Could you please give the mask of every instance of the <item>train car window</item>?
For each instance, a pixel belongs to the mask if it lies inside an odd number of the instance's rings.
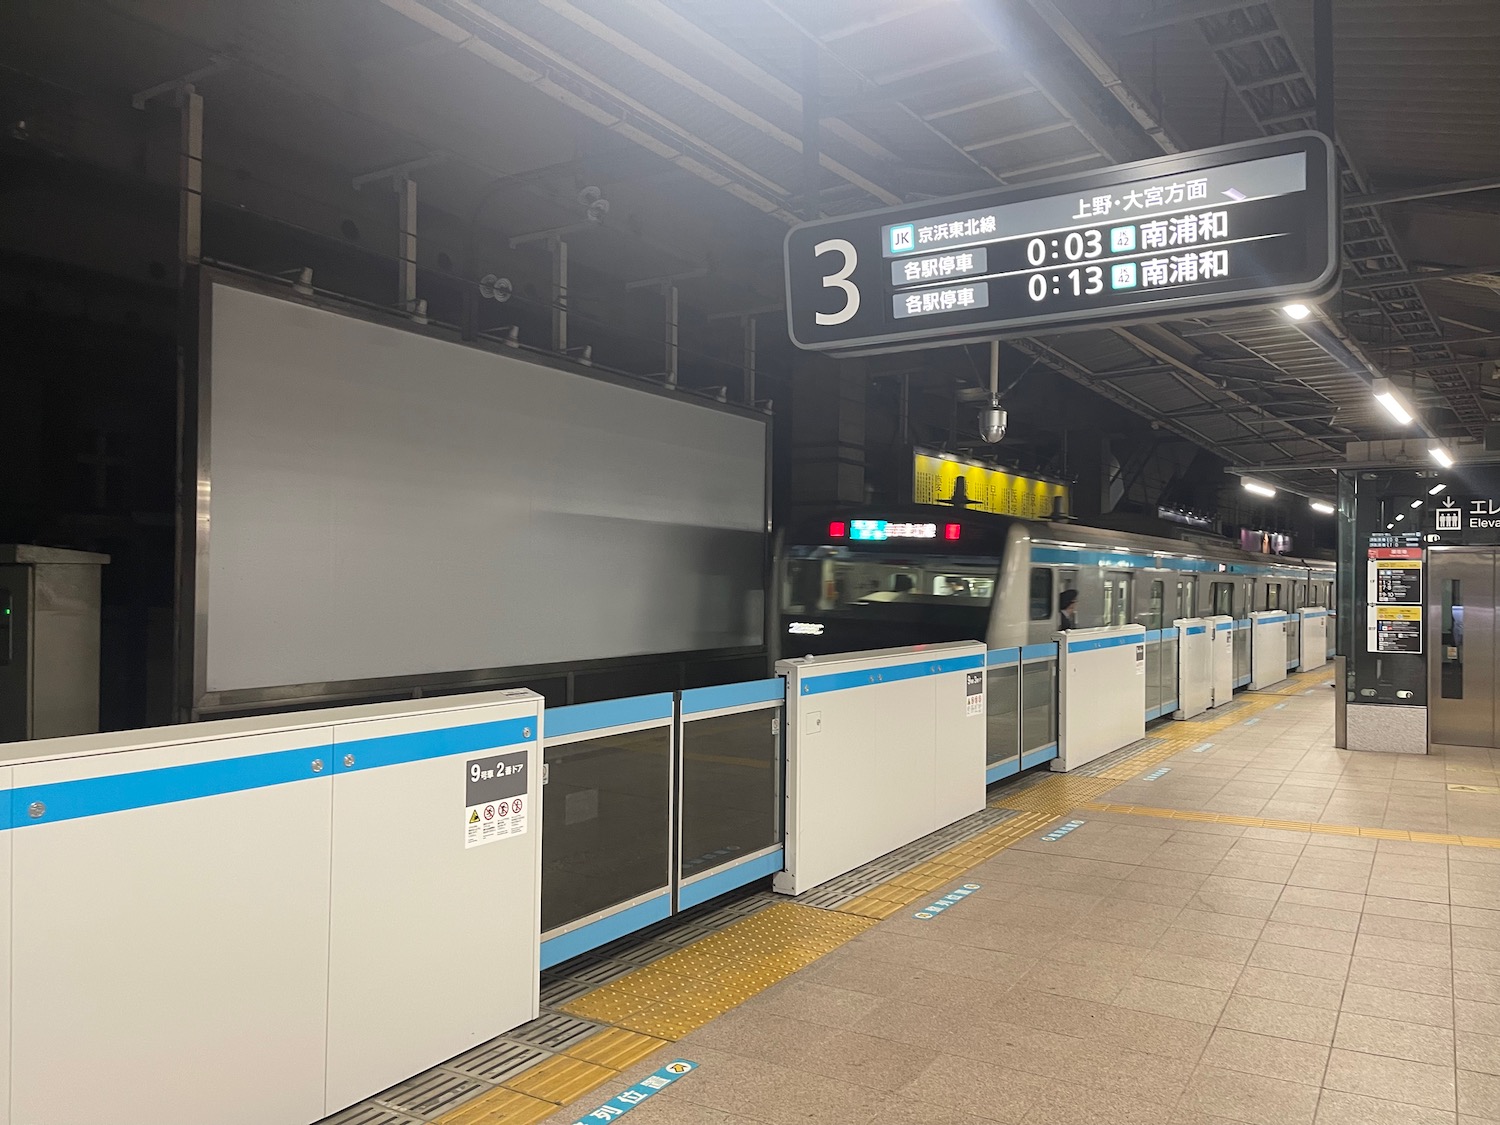
[[[1189,618],[1196,616],[1196,578],[1177,581],[1177,604],[1174,620]]]
[[[1264,609],[1268,611],[1282,609],[1282,584],[1278,582],[1268,582],[1266,585]]]
[[[1301,609],[1305,603],[1305,596],[1306,586],[1302,583],[1293,583],[1291,591],[1291,600],[1290,610],[1295,611]]]
[[[1121,626],[1130,622],[1130,584],[1133,576],[1128,572],[1110,571],[1105,573],[1103,586],[1104,594],[1104,605],[1103,622],[1105,626]]]
[[[1144,616],[1142,623],[1150,630],[1160,630],[1163,626],[1163,622],[1165,595],[1165,585],[1163,581],[1157,580],[1151,583],[1149,607]]]
[[[1233,584],[1228,582],[1213,582],[1211,589],[1212,615],[1219,616],[1233,616]]]
[[[1053,579],[1052,572],[1045,568],[1032,568],[1030,578],[1029,613],[1031,621],[1043,621],[1051,618],[1053,611]]]
[[[1249,614],[1254,608],[1253,581],[1246,579],[1243,584],[1242,595],[1236,598],[1236,617],[1242,619],[1248,618]]]

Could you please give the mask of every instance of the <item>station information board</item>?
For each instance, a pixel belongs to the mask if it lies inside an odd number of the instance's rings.
[[[1424,554],[1420,547],[1372,546],[1367,549],[1367,589],[1366,612],[1367,650],[1378,653],[1422,653],[1423,586]]]
[[[1119,323],[1221,308],[1238,308],[1325,295],[1337,285],[1339,267],[1333,146],[1319,133],[1296,133],[1120,166],[1074,177],[803,224],[790,230],[785,245],[789,333],[795,345],[808,350],[868,353],[1066,329],[1100,322]]]

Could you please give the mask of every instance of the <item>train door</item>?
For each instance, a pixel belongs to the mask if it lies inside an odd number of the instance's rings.
[[[1139,621],[1149,630],[1155,631],[1163,628],[1165,623],[1166,603],[1165,580],[1153,578],[1150,582],[1147,608]]]
[[[1106,627],[1124,625],[1130,623],[1130,601],[1132,573],[1125,571],[1106,571],[1103,577],[1103,623]]]
[[[1215,582],[1211,584],[1210,595],[1209,616],[1221,616],[1234,617],[1234,588],[1232,582]]]
[[[1176,579],[1176,605],[1173,620],[1197,616],[1197,579],[1190,577]]]

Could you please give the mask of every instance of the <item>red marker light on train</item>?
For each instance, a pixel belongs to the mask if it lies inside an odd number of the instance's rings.
[[[956,541],[960,539],[961,531],[961,526],[955,523],[949,523],[944,525],[944,538],[949,541]]]
[[[828,526],[828,533],[830,538],[844,538],[847,533],[847,524],[843,521],[831,521]]]

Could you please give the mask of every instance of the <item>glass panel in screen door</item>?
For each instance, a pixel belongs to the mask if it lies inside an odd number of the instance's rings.
[[[1464,699],[1463,682],[1463,632],[1464,610],[1460,580],[1444,578],[1442,582],[1441,635],[1441,698]]]

